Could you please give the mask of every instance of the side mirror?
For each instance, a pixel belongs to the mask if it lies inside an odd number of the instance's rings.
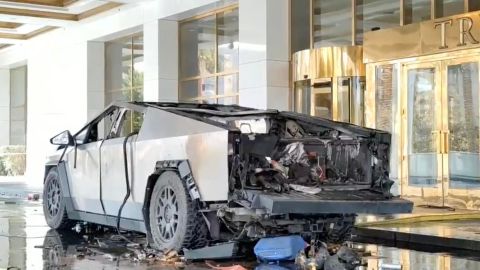
[[[74,141],[73,137],[69,131],[67,130],[68,131],[64,131],[55,136],[50,139],[50,143],[54,145],[67,146],[69,146],[74,145]]]

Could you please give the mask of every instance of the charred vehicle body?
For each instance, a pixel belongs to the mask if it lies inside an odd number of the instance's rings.
[[[386,214],[411,212],[413,203],[392,196],[390,192],[392,182],[389,178],[389,159],[390,133],[290,112],[281,112],[274,110],[258,110],[236,106],[196,104],[134,102],[113,104],[73,136],[67,130],[52,138],[50,143],[60,145],[56,153],[47,159],[44,189],[44,211],[48,225],[53,228],[66,228],[78,221],[82,221],[146,233],[149,240],[157,249],[175,249],[204,247],[211,241],[232,240],[251,240],[273,235],[295,234],[339,240],[350,230],[357,213]]]

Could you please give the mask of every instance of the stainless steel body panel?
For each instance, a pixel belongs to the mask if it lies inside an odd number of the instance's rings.
[[[103,213],[103,209],[100,202],[100,156],[99,149],[102,141],[99,141],[77,146],[77,155],[76,168],[74,168],[75,158],[75,151],[70,151],[66,154],[64,159],[67,161],[67,173],[69,176],[69,184],[74,207],[77,210],[95,213]]]
[[[136,157],[134,163],[134,181],[132,193],[135,202],[144,202],[145,188],[148,177],[153,173],[157,161],[170,160],[188,160],[202,201],[223,201],[228,199],[228,131],[212,125],[165,111],[152,108],[147,108],[144,121],[136,142]]]
[[[106,214],[116,216],[127,192],[125,177],[123,145],[124,139],[126,138],[123,137],[107,140],[102,144],[101,151],[101,172],[102,194],[102,199]],[[141,220],[143,219],[141,210],[142,206],[141,204],[135,204],[132,195],[127,201],[122,212],[122,217]],[[132,160],[136,159],[135,151],[134,147],[135,137],[131,137],[127,143],[127,155],[130,185],[132,188],[134,182]]]

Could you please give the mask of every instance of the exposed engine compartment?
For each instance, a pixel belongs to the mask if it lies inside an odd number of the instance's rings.
[[[388,166],[389,136],[377,136],[377,132],[347,124],[322,119],[318,121],[327,121],[340,126],[344,125],[344,131],[315,123],[308,123],[313,118],[303,119],[278,115],[274,117],[258,117],[247,119],[239,119],[227,120],[228,124],[237,127],[241,132],[231,134],[232,148],[230,157],[230,183],[231,191],[245,189],[260,189],[282,193],[294,189],[313,193],[322,189],[345,190],[376,189],[388,197],[392,182],[388,177]],[[362,129],[362,133],[355,134],[352,128]]]

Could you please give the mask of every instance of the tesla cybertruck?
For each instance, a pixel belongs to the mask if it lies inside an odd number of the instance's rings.
[[[153,246],[161,250],[205,247],[209,243],[232,239],[249,241],[270,236],[297,234],[334,241],[342,239],[352,228],[356,214],[387,214],[411,212],[413,203],[393,196],[390,192],[393,181],[389,179],[389,160],[390,134],[386,132],[291,112],[252,109],[238,106],[149,102],[114,103],[75,134],[65,131],[52,138],[51,143],[58,146],[57,152],[46,160],[44,185],[44,213],[49,226],[56,229],[70,228],[79,221],[145,233]]]

